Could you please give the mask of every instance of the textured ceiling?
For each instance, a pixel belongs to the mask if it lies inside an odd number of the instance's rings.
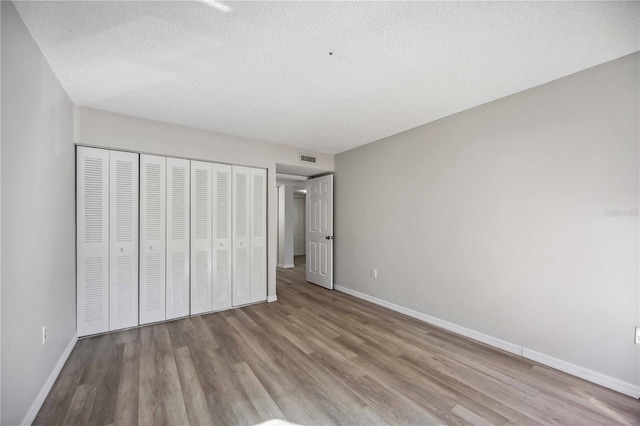
[[[284,144],[327,153],[343,151],[640,50],[640,3],[636,2],[444,2],[166,2],[15,2],[19,13],[74,103],[82,106]]]

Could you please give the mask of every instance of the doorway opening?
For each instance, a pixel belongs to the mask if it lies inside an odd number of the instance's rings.
[[[304,280],[330,289],[333,287],[333,177],[330,172],[302,167],[277,164],[276,171],[276,180],[278,199],[278,279],[284,270],[304,268]]]

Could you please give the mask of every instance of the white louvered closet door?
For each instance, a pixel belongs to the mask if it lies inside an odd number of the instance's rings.
[[[232,265],[231,244],[231,213],[232,209],[231,200],[231,165],[212,164],[213,178],[213,267],[212,282],[213,310],[219,310],[231,307],[231,269]]]
[[[250,302],[266,301],[267,284],[266,245],[266,169],[251,169],[251,180],[250,184],[251,188],[251,207],[250,212],[251,222],[251,234],[250,247],[251,245],[250,278],[251,285],[250,294]]]
[[[189,315],[190,249],[190,160],[167,158],[167,194],[166,247],[166,319],[173,319]]]
[[[77,316],[77,329],[79,337],[109,331],[109,151],[94,148],[78,147],[76,152],[77,172]]]
[[[166,303],[165,297],[166,273],[165,259],[166,253],[165,235],[166,225],[166,158],[157,156],[141,155],[140,160],[140,301],[140,324],[145,324],[166,320]]]
[[[251,302],[251,294],[250,235],[251,230],[250,228],[251,174],[252,176],[251,168],[238,166],[232,166],[233,222],[232,226],[233,232],[232,249],[233,265],[232,286],[233,290],[232,295],[232,305],[237,306],[249,303]]]
[[[212,217],[212,164],[207,162],[191,161],[191,315],[212,311]]]
[[[139,155],[134,153],[110,151],[110,183],[109,187],[110,197],[110,269],[109,273],[110,281],[110,322],[109,330],[116,330],[138,325],[138,219]]]

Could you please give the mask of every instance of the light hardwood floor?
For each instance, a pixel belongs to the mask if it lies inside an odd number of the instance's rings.
[[[304,282],[304,258],[296,258],[296,269],[278,270],[278,301],[83,339],[79,341],[37,417],[34,424],[123,425],[192,424],[249,425],[276,418],[307,425],[448,424],[583,424],[640,424],[640,401],[338,292],[326,290]]]

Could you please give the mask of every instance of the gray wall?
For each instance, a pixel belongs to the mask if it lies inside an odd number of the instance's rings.
[[[335,283],[522,346],[633,384],[639,381],[639,348],[633,344],[633,327],[640,321],[638,272],[639,142],[639,54],[634,54],[341,154],[335,157]],[[370,268],[378,268],[378,279],[371,278]],[[607,216],[616,209],[623,216]]]
[[[17,424],[22,420],[75,333],[75,200],[74,175],[73,106],[16,12],[12,3],[3,1],[1,30],[2,118],[1,150],[2,280],[1,338],[2,358],[2,424]],[[49,329],[49,341],[44,347],[41,343],[41,327],[46,324]]]

